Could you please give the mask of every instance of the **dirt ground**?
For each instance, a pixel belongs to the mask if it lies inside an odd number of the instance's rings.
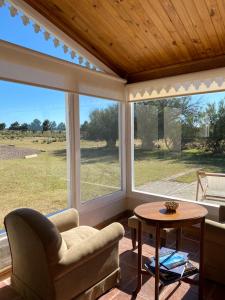
[[[14,159],[23,158],[27,155],[31,155],[40,153],[40,151],[35,149],[23,148],[18,148],[12,145],[0,145],[0,160],[5,160]]]

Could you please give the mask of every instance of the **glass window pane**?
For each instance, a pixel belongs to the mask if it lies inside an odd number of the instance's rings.
[[[82,202],[89,200],[112,193],[121,189],[121,172],[119,156],[120,149],[119,136],[119,102],[108,100],[85,96],[80,96],[80,129],[81,165],[81,198]]]
[[[1,207],[0,214],[0,229],[3,229],[3,219],[6,214],[12,210],[19,207],[31,207],[45,214],[49,214],[67,207],[67,183],[66,142],[65,111],[65,94],[61,92],[18,84],[0,81],[0,100],[1,104],[0,115],[0,203]]]
[[[203,94],[190,96],[161,99],[134,103],[134,186],[136,190],[178,198],[196,200],[197,178],[198,171],[225,173],[225,92],[219,92],[217,93]],[[216,181],[220,180],[220,184],[212,184],[213,179],[206,176],[202,179],[203,186],[207,186],[207,193],[214,196],[212,197],[204,196],[200,186],[199,189],[199,200],[214,203],[224,203],[225,199],[225,178],[216,179]]]

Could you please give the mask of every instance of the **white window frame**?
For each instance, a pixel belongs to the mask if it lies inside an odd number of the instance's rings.
[[[119,159],[120,169],[121,189],[117,191],[98,197],[82,202],[81,199],[80,171],[80,106],[79,95],[75,93],[68,93],[66,100],[67,102],[68,135],[67,139],[69,144],[68,149],[68,154],[67,158],[68,162],[68,173],[70,185],[69,192],[68,206],[77,208],[80,212],[84,212],[87,210],[96,209],[118,200],[119,201],[125,198],[126,194],[126,152],[125,148],[126,144],[125,139],[125,102],[123,102],[111,99],[118,102],[119,106],[118,127],[119,125]]]
[[[135,189],[134,178],[134,102],[128,102],[127,105],[127,145],[127,195],[128,199],[127,206],[128,209],[132,210],[141,203],[148,202],[165,201],[169,200],[191,202],[196,204],[196,200],[190,200],[182,198],[174,197],[161,194],[150,193]],[[209,213],[208,217],[214,219],[218,219],[219,204],[207,203],[198,201],[199,204],[203,205],[207,208]],[[149,101],[156,101],[159,99],[155,99]],[[146,99],[141,101],[147,101]]]
[[[86,210],[96,209],[96,207],[105,207],[102,211],[104,218],[110,218],[113,214],[117,214],[126,209],[124,203],[125,203],[126,191],[125,132],[125,91],[124,93],[126,80],[120,78],[112,75],[92,71],[29,49],[2,41],[0,41],[0,79],[2,80],[57,90],[65,91],[66,103],[67,143],[68,200],[68,207],[74,207],[81,211],[84,211],[84,216]],[[94,200],[81,205],[80,198],[80,188],[78,183],[80,182],[79,165],[80,152],[79,145],[80,132],[78,98],[78,94],[83,94],[95,97],[101,97],[105,99],[110,99],[118,101],[121,107],[120,118],[120,152],[122,190]],[[95,225],[101,222],[103,218],[99,216],[89,225]],[[86,218],[83,222],[90,221]]]

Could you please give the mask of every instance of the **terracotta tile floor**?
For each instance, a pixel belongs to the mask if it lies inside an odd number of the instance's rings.
[[[98,299],[101,300],[131,300],[135,299],[140,300],[150,300],[154,299],[154,278],[148,276],[144,276],[141,290],[136,298],[131,295],[136,286],[136,282],[137,250],[133,251],[130,238],[130,232],[127,226],[127,218],[119,221],[125,226],[125,236],[120,243],[121,281],[119,287],[113,289]],[[182,282],[179,288],[177,283],[169,286],[163,290],[160,296],[160,300],[193,300],[198,299],[198,288],[195,286],[190,286],[189,284]],[[216,284],[207,280],[205,287],[205,300],[221,300],[225,299],[225,286]],[[184,236],[183,239],[183,250],[189,251],[193,262],[197,264],[199,254],[198,246],[198,242],[190,237]],[[0,300],[22,300],[9,286],[9,281],[8,279],[0,283]],[[154,255],[154,243],[147,235],[143,235],[143,261],[148,257]],[[167,246],[174,247],[174,236],[170,235]]]

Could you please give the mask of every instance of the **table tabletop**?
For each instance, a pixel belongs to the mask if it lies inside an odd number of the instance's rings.
[[[159,223],[162,227],[162,225],[173,226],[177,224],[186,223],[197,223],[200,219],[205,217],[208,213],[207,209],[200,205],[190,202],[176,201],[179,205],[175,213],[169,213],[166,209],[164,204],[165,200],[160,202],[153,202],[144,204],[137,206],[134,210],[134,214],[140,219],[154,225],[154,224]]]

